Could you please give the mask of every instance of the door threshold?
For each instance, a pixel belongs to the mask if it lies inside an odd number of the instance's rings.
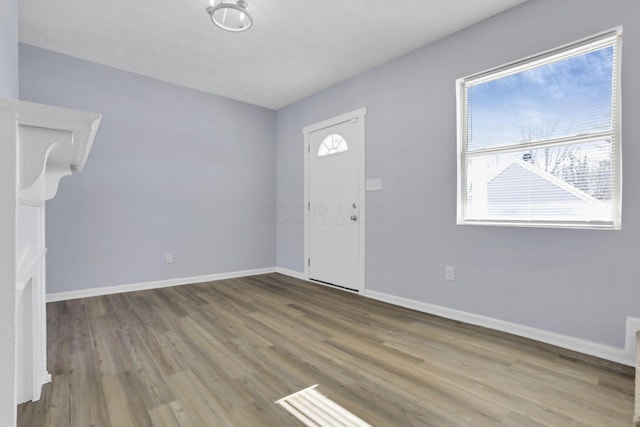
[[[359,290],[350,288],[343,286],[338,285],[328,282],[316,279],[310,278],[308,280],[319,283],[333,287],[338,288],[352,292],[357,293],[359,293]]]

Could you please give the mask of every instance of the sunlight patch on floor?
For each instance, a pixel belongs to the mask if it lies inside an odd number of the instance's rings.
[[[317,384],[294,393],[275,402],[283,407],[308,427],[336,427],[340,426],[349,427],[371,427],[371,425],[361,419],[316,390]]]

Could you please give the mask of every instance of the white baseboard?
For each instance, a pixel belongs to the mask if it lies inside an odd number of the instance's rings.
[[[369,290],[365,290],[361,295],[366,297],[449,319],[504,332],[538,341],[566,349],[597,357],[629,366],[636,366],[636,331],[640,331],[640,318],[627,317],[625,347],[621,348],[548,331],[498,319],[462,311],[383,293]],[[278,267],[275,272],[302,280],[306,280],[303,273]]]
[[[635,366],[635,338],[631,339],[629,336],[635,336],[635,331],[640,329],[640,319],[627,317],[627,336],[625,348],[621,348],[547,331],[515,323],[418,301],[379,292],[367,290],[364,295],[370,298],[419,311],[462,322],[508,333],[542,342],[566,349],[582,353],[629,366]]]
[[[51,382],[52,381],[52,377],[50,373],[49,372],[45,370],[42,374],[41,372],[40,378],[38,382],[34,382],[34,391],[32,401],[36,401],[40,400],[41,396],[42,389],[44,385]]]
[[[138,283],[134,284],[119,285],[80,290],[47,294],[46,298],[47,302],[53,302],[105,295],[135,291],[145,290],[198,283],[257,275],[277,272],[274,266],[265,268],[247,270],[188,277]]]
[[[640,355],[636,355],[637,347],[637,332],[640,331],[640,318],[633,317],[627,316],[626,321],[625,349],[625,353],[634,366],[637,364],[638,357]]]
[[[275,267],[275,272],[281,274],[292,277],[302,280],[306,280],[305,274],[300,272],[279,267]]]
[[[629,366],[635,366],[636,362],[636,331],[640,331],[640,318],[627,317],[625,347],[621,348],[539,329],[515,323],[414,300],[375,291],[366,290],[361,295],[370,298],[449,319],[504,332],[531,339],[563,348],[608,360]],[[279,267],[269,267],[257,269],[163,280],[66,292],[47,294],[47,302],[52,302],[127,292],[168,287],[272,273],[274,272],[302,280],[306,280],[304,273]]]

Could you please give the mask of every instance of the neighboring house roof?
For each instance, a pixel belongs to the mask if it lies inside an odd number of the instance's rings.
[[[550,184],[565,192],[569,195],[588,203],[596,204],[604,206],[604,203],[597,199],[589,195],[577,188],[565,182],[553,175],[531,164],[518,159],[513,161],[488,180],[489,188],[491,188],[491,182],[504,176],[508,172],[514,173],[517,169],[535,176],[544,180]]]

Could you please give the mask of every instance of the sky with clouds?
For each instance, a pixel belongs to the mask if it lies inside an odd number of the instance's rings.
[[[469,137],[468,146],[470,150],[522,143],[526,141],[569,136],[611,129],[612,84],[614,47],[606,47],[597,50],[468,87],[467,98],[469,109]]]

